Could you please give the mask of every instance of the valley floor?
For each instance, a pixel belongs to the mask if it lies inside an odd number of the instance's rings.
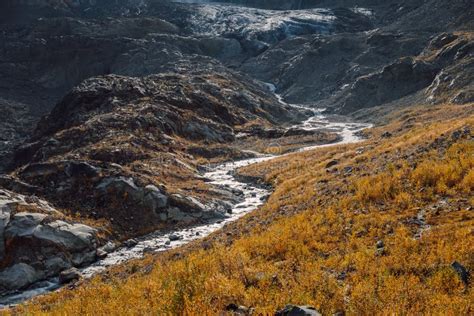
[[[271,314],[289,304],[312,305],[325,315],[376,315],[411,314],[468,315],[474,313],[474,293],[468,275],[474,268],[474,105],[468,104],[409,108],[393,115],[389,125],[364,131],[368,139],[362,143],[331,147],[288,155],[269,162],[247,167],[240,171],[242,175],[258,176],[274,186],[274,193],[264,206],[207,238],[175,250],[117,267],[89,281],[84,281],[15,309],[12,313],[72,315],[123,314],[142,315],[212,315],[230,313],[238,305],[240,313]]]

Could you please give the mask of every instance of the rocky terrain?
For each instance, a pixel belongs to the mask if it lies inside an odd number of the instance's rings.
[[[455,1],[447,5],[433,1],[419,3],[410,1],[410,4],[400,3],[396,6],[390,4],[375,6],[369,3],[367,7],[373,27],[370,31],[353,34],[321,35],[311,35],[288,38],[271,47],[263,53],[244,62],[241,69],[264,81],[274,83],[279,93],[290,102],[314,104],[319,107],[331,107],[334,111],[349,114],[362,108],[380,106],[422,91],[417,101],[427,103],[446,101],[447,95],[430,94],[428,87],[436,84],[436,76],[450,69],[452,78],[459,77],[455,91],[462,91],[463,98],[457,98],[457,103],[467,103],[472,101],[471,82],[467,77],[472,77],[472,21],[470,17],[474,9],[471,4],[464,1]],[[413,20],[422,21],[415,26]],[[457,74],[454,69],[461,70]],[[413,99],[405,104],[413,103]]]
[[[0,3],[0,134],[0,235],[0,294],[23,289],[36,282],[64,273],[64,279],[75,278],[73,267],[83,267],[107,255],[101,248],[110,241],[119,242],[155,231],[168,231],[224,219],[243,198],[243,192],[229,186],[212,184],[203,174],[222,162],[268,154],[282,154],[306,146],[335,143],[353,135],[347,117],[368,122],[388,122],[392,112],[415,105],[434,106],[445,102],[462,106],[474,103],[474,82],[473,5],[469,0],[389,1],[225,1],[219,4],[196,1],[134,0],[98,1],[83,0],[71,1],[12,1]],[[343,121],[335,130],[333,120]],[[318,127],[306,129],[308,122]]]
[[[97,243],[95,230],[89,226],[78,224],[72,224],[59,219],[64,216],[45,201],[34,197],[19,195],[9,191],[2,190],[0,193],[1,197],[1,214],[0,237],[3,241],[0,250],[0,258],[3,266],[9,267],[1,271],[0,276],[1,283],[0,291],[15,289],[20,289],[32,283],[57,274],[61,271],[69,268],[95,262]]]
[[[329,34],[344,31],[366,30],[372,27],[365,15],[346,10],[331,12],[324,10],[312,10],[300,14],[280,13],[271,11],[236,9],[230,12],[226,6],[197,7],[181,4],[173,4],[166,1],[123,1],[110,4],[104,1],[95,2],[83,1],[42,1],[22,2],[12,1],[2,2],[0,25],[0,90],[1,94],[0,105],[2,112],[11,113],[0,127],[3,135],[10,135],[0,145],[0,159],[2,167],[6,164],[12,149],[27,137],[40,117],[49,113],[55,103],[73,87],[85,79],[99,75],[113,74],[129,76],[142,76],[167,72],[169,63],[190,59],[193,55],[208,56],[234,68],[250,57],[257,56],[273,44],[289,36],[318,33]],[[249,25],[244,31],[239,28],[241,24]],[[10,124],[11,119],[22,124]],[[234,21],[230,26],[226,21]],[[20,110],[11,111],[12,107]]]

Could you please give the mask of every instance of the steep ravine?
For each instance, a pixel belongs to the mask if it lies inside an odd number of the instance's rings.
[[[120,264],[128,260],[140,258],[146,254],[166,251],[186,244],[197,239],[203,238],[220,229],[230,222],[235,221],[264,204],[267,196],[271,193],[270,189],[259,187],[253,184],[241,182],[235,175],[236,170],[242,167],[274,159],[281,155],[262,155],[261,157],[229,162],[212,167],[202,175],[209,179],[210,183],[218,187],[227,187],[240,192],[241,202],[233,206],[227,218],[210,222],[206,224],[169,232],[157,232],[123,243],[127,246],[110,251],[106,257],[85,268],[80,271],[83,277],[88,278],[105,270],[109,267]],[[301,123],[299,127],[309,130],[326,130],[338,133],[342,138],[339,143],[306,147],[299,150],[309,150],[325,146],[332,146],[360,141],[356,133],[371,126],[367,124],[348,122],[332,121],[326,117],[318,110],[314,110],[314,116]],[[58,277],[37,283],[26,290],[6,296],[0,298],[0,308],[20,303],[33,297],[53,291],[61,287]]]

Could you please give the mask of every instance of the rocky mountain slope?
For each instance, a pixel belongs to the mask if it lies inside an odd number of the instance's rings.
[[[112,2],[106,1],[43,1],[21,2],[15,1],[1,2],[3,7],[0,11],[0,95],[0,110],[11,112],[11,108],[23,109],[12,114],[14,120],[25,122],[20,125],[1,123],[0,129],[12,136],[0,144],[0,159],[2,167],[6,164],[12,149],[24,140],[41,116],[48,114],[54,104],[73,87],[85,79],[99,75],[115,74],[129,76],[145,76],[169,71],[167,64],[190,58],[194,55],[208,56],[234,68],[249,57],[256,56],[273,44],[287,37],[300,34],[327,33],[370,29],[371,25],[366,16],[347,10],[333,12],[318,10],[295,15],[261,10],[234,9],[230,12],[226,6],[199,7],[162,1],[123,1]],[[242,23],[248,25],[247,30],[239,30]],[[236,21],[231,25],[225,21]],[[260,30],[263,25],[267,25],[266,29]]]
[[[374,25],[372,30],[355,34],[321,35],[309,35],[283,40],[260,55],[244,62],[241,69],[262,80],[275,83],[278,92],[291,102],[308,103],[320,107],[330,107],[336,111],[348,114],[365,107],[379,106],[422,91],[428,99],[420,98],[416,101],[424,103],[436,102],[437,97],[430,94],[427,88],[435,82],[435,77],[447,68],[460,70],[457,64],[463,64],[461,72],[451,75],[463,77],[466,73],[471,78],[473,71],[471,63],[472,55],[472,15],[474,11],[472,4],[465,1],[455,1],[449,4],[433,1],[428,2],[376,5],[368,3],[367,7]],[[472,97],[470,90],[471,80],[460,80],[456,91],[463,91],[464,98],[457,98],[458,102],[468,102]]]
[[[270,94],[262,89],[257,89],[242,77],[216,65],[212,70],[209,63],[203,64],[206,70],[197,63],[190,65],[184,75],[176,71],[172,73],[139,78],[112,75],[88,79],[71,91],[38,126],[34,137],[16,151],[13,169],[17,170],[13,175],[33,193],[41,194],[62,207],[82,212],[84,216],[113,219],[114,235],[125,229],[138,231],[153,227],[152,222],[179,221],[182,216],[180,212],[196,213],[197,218],[187,218],[191,222],[202,217],[214,217],[205,214],[203,205],[178,195],[168,196],[186,189],[186,196],[203,195],[202,203],[208,202],[209,195],[191,189],[203,181],[197,177],[197,159],[211,158],[227,152],[228,158],[249,155],[230,146],[239,131],[244,131],[253,125],[270,126],[277,123],[297,121],[299,113],[290,111],[289,106],[282,105]],[[14,188],[17,182],[4,179],[4,185]],[[156,194],[148,196],[147,186],[154,186]]]

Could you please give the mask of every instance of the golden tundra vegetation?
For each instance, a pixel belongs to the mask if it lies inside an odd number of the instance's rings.
[[[474,108],[473,104],[465,106],[446,105],[405,109],[393,116],[390,124],[366,131],[369,140],[356,144],[331,147],[281,157],[276,160],[242,170],[244,174],[259,175],[274,185],[275,191],[264,206],[206,239],[207,247],[200,241],[179,250],[129,263],[95,279],[38,299],[13,311],[20,314],[95,315],[101,314],[118,315],[209,315],[224,314],[225,307],[232,303],[254,308],[254,315],[270,315],[287,304],[312,305],[325,315],[342,312],[348,315],[474,315],[474,285],[466,285],[450,264],[455,261],[474,272],[474,167]],[[387,130],[392,135],[382,137]]]

